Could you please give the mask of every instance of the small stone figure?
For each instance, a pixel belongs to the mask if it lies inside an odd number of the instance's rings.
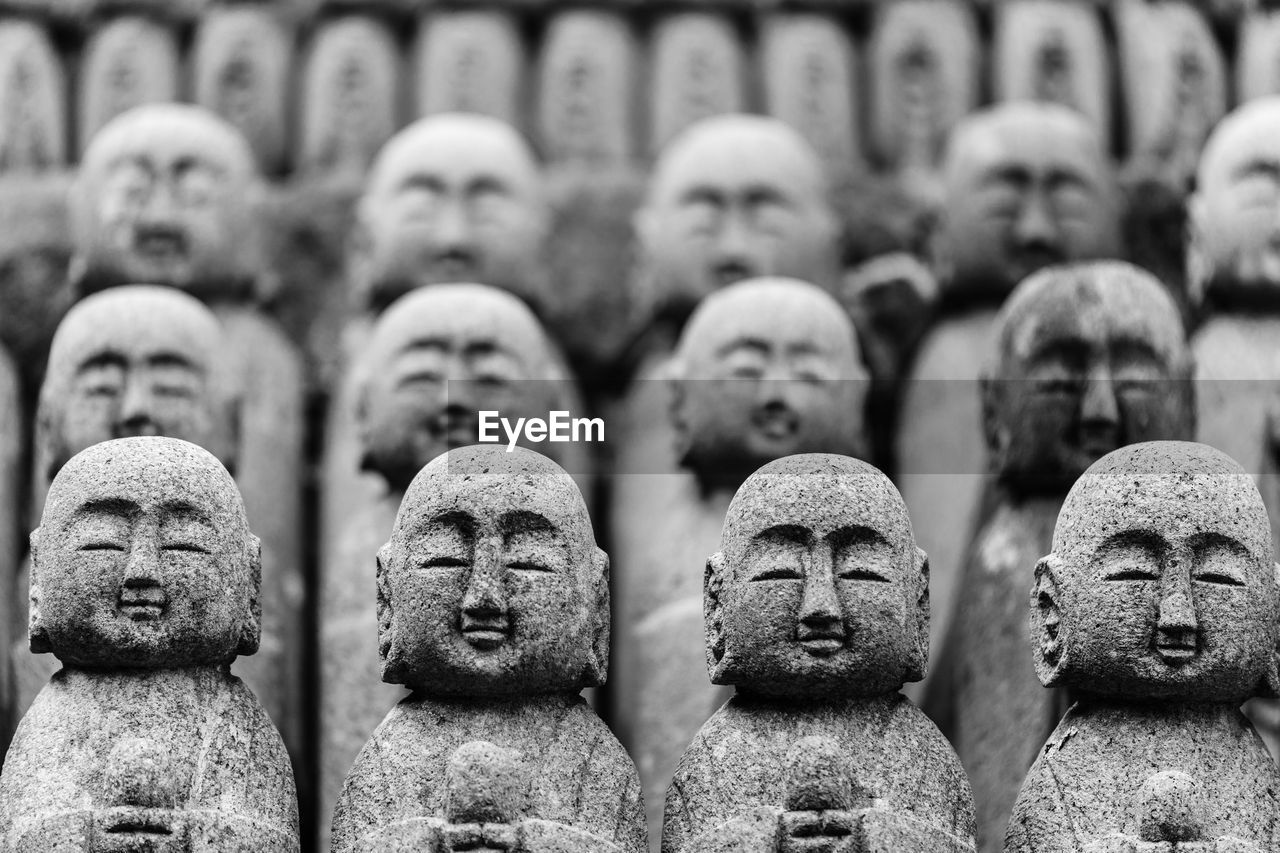
[[[302,355],[276,322],[258,307],[255,300],[266,269],[261,248],[262,219],[258,205],[263,189],[248,141],[233,126],[201,107],[169,103],[138,107],[114,118],[92,139],[71,192],[75,249],[70,277],[80,296],[125,284],[163,285],[186,291],[208,305],[221,323],[239,392],[237,475],[249,515],[264,541],[263,607],[267,615],[262,652],[244,663],[243,676],[270,710],[296,760],[303,761],[301,602],[304,594],[302,528],[304,399]]]
[[[355,456],[349,460],[348,483],[340,492],[325,494],[327,518],[320,572],[320,701],[321,811],[325,819],[362,744],[403,691],[378,679],[374,573],[369,559],[391,531],[407,487],[422,467],[447,450],[478,443],[478,411],[499,411],[504,418],[546,417],[549,411],[573,409],[561,396],[568,390],[550,342],[529,308],[508,293],[483,285],[459,284],[424,287],[400,299],[378,319],[358,368],[354,408]],[[544,445],[570,465],[575,445]]]
[[[742,41],[729,16],[709,10],[681,10],[663,16],[655,23],[651,39],[650,83],[647,87],[648,101],[649,152],[657,156],[682,132],[698,122],[718,115],[743,112],[747,106],[747,57]]]
[[[87,160],[90,146],[99,133],[112,119],[139,106],[172,102],[179,98],[181,58],[177,27],[139,14],[126,14],[98,23],[85,46],[79,72],[78,113],[75,125],[78,136],[77,151]]]
[[[528,75],[518,18],[507,10],[463,8],[430,10],[420,18],[418,38],[415,46],[416,114],[422,116],[451,112],[473,113],[490,116],[512,125],[519,124],[526,104],[525,88]]]
[[[1124,262],[1098,262],[1047,268],[1025,280],[1006,301],[998,320],[994,358],[982,380],[985,429],[994,483],[991,515],[974,538],[961,577],[955,618],[923,708],[949,735],[972,783],[978,811],[978,849],[998,853],[1022,779],[1066,706],[1062,696],[1041,688],[1025,648],[1025,597],[1030,565],[1050,548],[1053,526],[1071,483],[1102,455],[1127,444],[1160,439],[1193,439],[1195,411],[1191,353],[1176,305],[1161,283],[1145,272]]]
[[[983,479],[979,462],[984,454],[977,382],[1001,302],[1025,276],[1052,263],[1113,257],[1119,253],[1118,192],[1107,155],[1093,128],[1078,114],[1058,104],[1011,102],[972,114],[957,126],[949,142],[944,171],[944,197],[934,262],[940,297],[931,327],[920,343],[902,389],[895,446],[899,484],[926,551],[934,556],[932,642],[939,648],[952,614],[958,574],[975,525]]]
[[[1044,686],[1067,688],[1077,699],[1041,751],[1016,801],[1004,848],[1009,853],[1028,851],[1205,851],[1259,853],[1280,849],[1280,771],[1239,707],[1248,697],[1276,694],[1280,598],[1269,523],[1258,489],[1245,471],[1225,454],[1203,444],[1161,441],[1122,447],[1094,463],[1069,491],[1054,531],[1052,552],[1037,563],[1030,601],[1031,640],[1037,674]]]
[[[0,130],[0,173],[40,173],[59,169],[65,165],[67,151],[65,78],[62,65],[44,25],[17,17],[10,17],[0,21],[0,92],[0,103],[4,104],[6,119]]]
[[[626,753],[578,694],[581,688],[603,684],[607,670],[609,626],[608,557],[596,547],[582,494],[562,468],[536,452],[475,445],[447,452],[422,469],[407,490],[390,540],[377,554],[378,643],[384,681],[407,685],[413,693],[394,707],[368,741],[348,776],[334,815],[332,850],[405,850],[419,837],[418,819],[443,816],[450,824],[508,822],[516,814],[564,825],[602,840],[597,849],[641,853],[646,847],[643,807],[635,769]],[[520,753],[529,774],[528,794],[501,765],[514,763],[508,749]],[[476,762],[474,740],[494,745],[487,760]]]
[[[0,846],[15,853],[148,850],[176,853],[295,853],[299,850],[297,805],[292,774],[281,738],[251,692],[228,669],[235,657],[255,653],[260,638],[259,541],[249,530],[239,492],[225,468],[208,452],[178,439],[138,436],[96,444],[68,461],[53,481],[39,528],[32,535],[31,650],[56,654],[63,664],[20,723],[0,778]]]
[[[973,850],[974,808],[969,785],[952,749],[930,721],[897,691],[904,682],[922,678],[928,658],[928,560],[914,542],[905,506],[890,480],[869,464],[839,455],[807,454],[778,459],[755,472],[737,492],[726,516],[721,549],[707,560],[704,586],[707,664],[713,683],[736,687],[735,695],[706,723],[685,752],[667,795],[663,853],[698,853],[708,850],[928,851],[954,853]],[[737,846],[724,842],[753,819],[758,840]]]
[[[661,832],[662,798],[683,748],[726,696],[705,681],[700,565],[718,543],[726,509],[737,488],[761,465],[793,453],[821,451],[857,455],[866,453],[864,430],[867,372],[859,360],[857,334],[833,297],[814,285],[791,279],[752,279],[718,290],[702,302],[683,332],[672,367],[674,398],[670,413],[682,472],[622,479],[644,481],[645,489],[618,487],[618,524],[615,528],[617,616],[614,693],[615,726],[638,765],[648,804],[651,835]]]

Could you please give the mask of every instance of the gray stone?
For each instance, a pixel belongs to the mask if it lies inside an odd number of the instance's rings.
[[[1050,548],[1054,524],[1070,484],[1103,454],[1126,444],[1159,439],[1189,439],[1194,436],[1195,410],[1191,354],[1176,305],[1158,280],[1122,261],[1051,267],[1027,278],[1006,301],[996,325],[995,352],[982,381],[985,432],[989,451],[994,508],[972,542],[963,570],[954,620],[924,707],[949,736],[971,780],[978,809],[978,849],[998,853],[1022,779],[1066,706],[1065,696],[1041,688],[1025,646],[1025,597],[1032,564]]]
[[[455,9],[428,11],[421,19],[416,49],[417,115],[424,116],[447,112],[466,112],[490,116],[516,126],[521,125],[526,103],[524,88],[527,78],[526,61],[517,19],[508,12],[493,10]]]
[[[1028,610],[1036,671],[1045,686],[1068,688],[1078,697],[1036,759],[1014,807],[1004,850],[1227,850],[1260,853],[1280,845],[1280,771],[1238,706],[1251,696],[1276,695],[1280,594],[1267,514],[1256,485],[1239,464],[1206,445],[1183,442],[1149,442],[1116,450],[1092,465],[1070,490],[1054,531],[1052,552],[1037,562]]]
[[[408,686],[414,693],[395,707],[373,734],[349,774],[334,816],[332,850],[400,850],[422,836],[413,819],[443,817],[447,822],[510,821],[527,801],[526,815],[595,836],[605,843],[592,848],[640,853],[646,848],[642,800],[634,766],[605,726],[577,695],[581,688],[600,685],[606,677],[609,640],[608,557],[596,547],[582,494],[562,468],[533,451],[477,446],[448,451],[421,470],[405,494],[390,541],[377,552],[378,643],[384,681]],[[514,761],[518,751],[529,770],[527,796],[508,765]]]
[[[93,33],[86,44],[78,78],[80,82],[76,127],[79,141],[76,147],[84,159],[91,141],[111,119],[139,105],[179,101],[180,57],[177,34],[173,28],[139,15],[126,15],[109,20]]]
[[[723,849],[796,851],[801,849],[973,851],[973,798],[954,752],[925,716],[897,692],[904,682],[921,679],[928,662],[928,558],[915,546],[905,506],[887,477],[867,463],[833,454],[805,454],[778,459],[756,471],[736,493],[725,521],[721,549],[708,558],[704,584],[706,661],[713,683],[736,687],[735,696],[706,723],[684,754],[667,795],[663,853]],[[741,835],[741,847],[726,843]]]
[[[649,95],[649,151],[656,156],[682,131],[698,121],[721,114],[743,112],[747,107],[745,50],[730,20],[718,13],[697,11],[670,14],[658,20],[652,32]]]
[[[61,168],[66,162],[68,141],[65,78],[61,62],[45,29],[36,23],[15,18],[0,21],[0,82],[0,102],[5,104],[6,120],[0,130],[0,172],[38,172]]]
[[[39,528],[32,534],[31,649],[54,653],[63,664],[19,725],[0,778],[0,836],[6,849],[23,852],[84,850],[263,851],[286,853],[299,850],[297,807],[292,774],[281,739],[252,693],[228,670],[232,660],[257,651],[261,628],[259,539],[250,532],[237,488],[223,466],[209,452],[177,439],[140,436],[97,444],[69,460],[53,481]]]
[[[1277,55],[1277,46],[1280,42],[1280,11],[1272,7],[1251,9],[1239,22],[1234,81],[1237,102],[1242,104],[1255,99],[1280,93],[1280,59]]]

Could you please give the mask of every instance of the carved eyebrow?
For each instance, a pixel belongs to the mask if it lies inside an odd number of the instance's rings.
[[[986,170],[980,177],[979,186],[985,186],[1003,183],[1011,183],[1023,188],[1032,182],[1031,170],[1024,164],[1005,163],[994,166]]]
[[[813,539],[811,531],[801,525],[783,524],[766,528],[755,535],[751,540],[756,541],[767,539],[774,539],[807,546],[811,544]]]
[[[764,339],[749,337],[740,337],[731,340],[716,350],[716,355],[721,358],[739,350],[750,350],[767,355],[771,348],[770,343]]]
[[[725,202],[725,195],[720,189],[705,185],[694,185],[684,190],[678,197],[678,203],[685,204],[700,202],[708,202],[718,205],[723,206]]]
[[[1280,161],[1267,158],[1253,158],[1238,166],[1232,171],[1232,178],[1238,180],[1255,176],[1269,177],[1280,182]]]
[[[1047,358],[1057,358],[1074,365],[1081,365],[1087,360],[1089,349],[1087,345],[1075,339],[1051,339],[1036,345],[1028,355],[1028,360],[1037,360]]]
[[[476,177],[469,181],[466,187],[466,195],[473,195],[494,192],[505,192],[509,189],[506,182],[495,176],[491,175],[482,175]]]
[[[396,189],[425,189],[432,192],[439,193],[445,192],[446,185],[443,179],[437,175],[424,173],[413,173],[399,182]]]
[[[216,161],[195,155],[186,155],[178,158],[173,164],[172,170],[175,174],[181,176],[185,174],[202,168],[220,174],[226,169]]]
[[[1049,169],[1045,179],[1046,185],[1052,190],[1066,187],[1071,188],[1077,187],[1086,188],[1090,185],[1076,170],[1060,167],[1054,167]]]
[[[86,516],[99,515],[108,515],[126,519],[130,519],[139,514],[141,510],[136,502],[122,498],[100,498],[88,500],[74,511],[72,518],[73,522]]]
[[[439,350],[448,351],[451,347],[451,342],[445,338],[435,337],[425,337],[412,340],[401,347],[396,351],[396,355],[402,355],[420,350]]]
[[[205,510],[189,502],[178,500],[163,503],[160,508],[166,513],[172,516],[179,516],[194,520],[202,524],[212,526],[211,519]]]
[[[77,369],[77,373],[108,367],[118,367],[123,368],[127,366],[127,360],[124,355],[114,350],[106,350],[97,353],[84,360]]]
[[[891,543],[878,531],[870,527],[859,525],[853,525],[836,529],[824,538],[834,546],[841,547],[861,543],[867,543],[887,546],[891,547]]]
[[[175,367],[188,369],[198,372],[202,372],[201,367],[184,355],[176,352],[160,352],[147,357],[147,364],[154,367]]]
[[[1143,358],[1155,361],[1163,361],[1165,356],[1156,349],[1149,341],[1129,336],[1121,336],[1112,342],[1113,353],[1129,358]]]
[[[518,533],[550,531],[555,531],[555,525],[543,515],[529,510],[518,510],[502,514],[499,520],[499,528],[506,537]]]

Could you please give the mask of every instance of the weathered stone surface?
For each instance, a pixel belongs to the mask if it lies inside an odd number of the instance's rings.
[[[398,90],[402,61],[390,27],[373,17],[348,15],[322,23],[312,37],[302,78],[302,115],[297,146],[298,165],[307,173],[356,178],[362,177],[381,147],[399,128],[400,96]]]
[[[977,805],[979,850],[1000,851],[1009,815],[1025,774],[1067,705],[1064,697],[1042,689],[1026,651],[1025,600],[1033,563],[1050,548],[1053,528],[1069,485],[1097,458],[1122,445],[1157,439],[1190,440],[1196,431],[1191,353],[1176,305],[1158,280],[1122,261],[1052,267],[1027,278],[1006,302],[997,321],[993,359],[984,370],[982,393],[994,508],[972,542],[964,566],[954,619],[924,708],[949,736],[970,777]]]
[[[280,174],[289,166],[290,144],[287,119],[291,102],[293,36],[282,24],[278,16],[265,6],[239,5],[213,7],[201,19],[194,48],[194,101],[223,117],[246,137],[256,156],[259,167],[267,174]]]
[[[405,494],[390,541],[377,554],[378,641],[384,681],[407,685],[414,693],[393,709],[366,744],[349,775],[333,821],[333,850],[344,851],[375,838],[403,838],[398,823],[443,815],[451,824],[512,815],[511,785],[491,765],[502,757],[490,751],[483,791],[492,807],[479,809],[458,795],[460,752],[476,739],[521,753],[532,773],[526,814],[588,833],[631,853],[641,853],[646,847],[642,802],[634,765],[607,729],[576,693],[584,687],[602,685],[607,671],[609,627],[608,557],[596,547],[581,493],[565,471],[533,451],[477,446],[452,450],[423,468]]]
[[[110,20],[92,34],[85,46],[79,76],[78,116],[75,125],[78,135],[77,149],[85,159],[91,141],[111,119],[140,105],[179,101],[180,57],[176,31],[142,16],[124,16]]]
[[[925,195],[933,195],[945,141],[953,126],[976,107],[978,100],[980,45],[976,22],[968,5],[950,0],[907,0],[879,5],[869,51],[869,72],[871,83],[870,135],[875,155]]]
[[[1128,146],[1126,172],[1155,177],[1182,191],[1187,188],[1194,173],[1201,148],[1213,125],[1226,111],[1226,70],[1221,51],[1205,19],[1195,4],[1186,2],[1148,3],[1141,0],[1117,0],[1112,9],[1116,29]]]
[[[426,116],[446,112],[463,112],[487,115],[517,126],[521,125],[526,106],[525,87],[527,76],[523,44],[516,20],[510,13],[493,10],[432,10],[422,16],[416,50],[416,103],[418,116]]]
[[[996,4],[996,29],[993,60],[995,100],[1038,100],[1063,104],[1085,114],[1106,145],[1111,140],[1112,90],[1109,49],[1103,31],[1099,10],[1094,6],[1069,0],[1025,0]]]
[[[18,727],[0,781],[0,839],[13,851],[154,848],[159,834],[166,849],[197,851],[298,851],[298,819],[292,774],[281,739],[252,693],[228,669],[232,660],[256,652],[261,629],[259,541],[248,529],[243,503],[229,474],[209,452],[175,438],[141,437],[96,444],[68,461],[53,482],[39,528],[32,534],[31,649],[54,654],[64,663]]]
[[[352,284],[360,308],[381,310],[403,294],[423,285],[472,281],[506,289],[536,304],[544,286],[543,245],[549,225],[547,203],[538,166],[526,141],[508,124],[487,116],[450,113],[420,119],[397,134],[380,152],[358,206],[350,265]]]
[[[804,454],[777,460],[756,471],[736,493],[725,521],[721,549],[708,558],[704,583],[706,661],[713,683],[735,686],[737,694],[703,727],[685,753],[667,796],[663,853],[720,849],[795,850],[823,835],[828,849],[972,851],[973,801],[966,778],[948,744],[922,713],[896,691],[924,674],[928,655],[928,561],[914,543],[905,506],[887,477],[866,463],[832,454]],[[775,826],[775,845],[727,847],[726,837],[753,832],[743,822]]]
[[[375,579],[371,558],[391,530],[406,487],[425,464],[447,450],[476,443],[479,409],[500,410],[506,417],[545,416],[550,410],[574,408],[562,397],[571,391],[552,345],[528,308],[510,295],[489,286],[462,284],[422,288],[397,301],[362,338],[360,360],[333,401],[346,416],[335,420],[327,441],[322,498],[323,540],[320,582],[321,656],[321,802],[324,821],[361,746],[404,691],[380,682],[376,643]],[[573,445],[547,445],[561,451],[576,473],[586,473]],[[477,380],[496,379],[495,387]]]
[[[814,147],[822,159],[829,176],[846,176],[861,171],[864,165],[860,145],[860,100],[856,86],[858,62],[850,37],[837,20],[820,14],[781,13],[768,16],[762,21],[761,58],[764,105],[767,112],[796,128]]]
[[[627,167],[636,155],[636,119],[639,52],[634,35],[622,15],[606,10],[568,9],[555,15],[549,22],[543,42],[539,72],[535,127],[543,155],[549,163],[593,169]]]
[[[1267,514],[1256,486],[1241,466],[1209,446],[1183,442],[1150,442],[1115,450],[1091,466],[1069,492],[1053,535],[1053,552],[1037,562],[1030,600],[1031,638],[1037,673],[1045,686],[1070,688],[1079,698],[1043,748],[1018,797],[1004,848],[1008,851],[1057,849],[1104,850],[1187,849],[1265,851],[1280,845],[1280,772],[1238,706],[1252,695],[1275,695],[1280,596]]]
[[[1280,11],[1273,7],[1253,9],[1240,20],[1238,29],[1234,80],[1237,103],[1244,103],[1254,99],[1280,93],[1280,55],[1276,47],[1280,42]]]
[[[747,106],[746,81],[746,56],[738,35],[729,19],[712,12],[681,12],[661,18],[655,26],[651,38],[651,50],[649,96],[649,152],[656,156],[683,130],[701,120],[721,114],[743,112]]]
[[[940,646],[953,609],[959,571],[976,523],[982,484],[980,461],[984,456],[977,380],[988,348],[998,305],[1023,277],[1046,265],[1074,260],[1114,257],[1119,251],[1118,196],[1109,163],[1095,132],[1081,116],[1060,105],[1017,102],[982,110],[958,124],[949,142],[944,174],[944,200],[936,242],[935,264],[942,298],[933,325],[921,341],[903,389],[894,454],[900,466],[897,480],[917,527],[919,540],[933,557],[934,645]]]
[[[66,120],[68,114],[66,84],[62,66],[46,31],[35,23],[18,19],[0,20],[0,164],[0,172],[44,172],[62,167],[66,163],[68,134]]]

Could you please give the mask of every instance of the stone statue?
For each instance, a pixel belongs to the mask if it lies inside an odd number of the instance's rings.
[[[181,58],[177,27],[141,14],[125,14],[98,23],[85,45],[79,73],[78,112],[75,124],[81,161],[87,159],[90,147],[99,133],[112,119],[139,106],[177,101],[179,97]]]
[[[1092,465],[1070,490],[1054,531],[1052,552],[1036,564],[1030,599],[1031,644],[1037,673],[1044,686],[1067,688],[1077,699],[1043,748],[1018,795],[1005,844],[1005,851],[1226,851],[1260,853],[1280,847],[1280,771],[1239,707],[1250,696],[1276,695],[1277,642],[1280,638],[1280,593],[1267,514],[1252,478],[1226,455],[1205,445],[1183,442],[1149,442],[1115,450]]]
[[[977,381],[1001,301],[1025,276],[1048,264],[1116,256],[1119,250],[1119,199],[1109,160],[1093,128],[1075,112],[1056,104],[1010,102],[972,114],[957,126],[949,142],[944,169],[944,199],[933,261],[940,291],[932,325],[921,340],[901,390],[894,448],[900,487],[926,551],[934,556],[932,640],[939,647],[953,611],[957,577],[975,525],[983,479],[978,461],[984,454]]]
[[[682,132],[696,123],[718,115],[743,112],[747,107],[747,56],[741,38],[730,17],[712,10],[675,10],[657,19],[650,38],[652,57],[649,63],[648,105],[648,151],[657,157]]]
[[[39,173],[62,168],[66,164],[67,146],[67,109],[64,70],[44,25],[13,16],[0,23],[0,95],[0,109],[5,117],[0,130],[0,172]]]
[[[1146,272],[1120,261],[1052,267],[1031,275],[1007,300],[997,321],[994,358],[982,378],[984,420],[993,486],[992,511],[971,544],[960,580],[956,611],[924,708],[949,734],[973,786],[978,812],[978,849],[999,853],[1011,809],[1026,772],[1067,705],[1061,693],[1045,691],[1037,681],[1025,640],[1025,594],[1031,579],[1028,567],[1050,548],[1053,527],[1069,487],[1094,461],[1117,447],[1144,441],[1194,438],[1195,410],[1191,353],[1177,308],[1164,286]]]
[[[70,309],[54,335],[37,412],[35,434],[35,514],[40,513],[49,484],[70,458],[96,443],[131,436],[157,435],[183,439],[210,451],[230,472],[235,470],[239,439],[239,397],[232,359],[220,324],[212,312],[193,297],[172,288],[152,286],[125,286],[93,294]],[[31,656],[25,636],[15,640],[11,655],[16,677],[15,707],[18,717],[26,711],[58,667],[52,658]],[[25,618],[29,577],[26,568],[18,577],[18,610]]]
[[[525,87],[529,77],[518,18],[508,10],[464,8],[430,10],[421,16],[415,49],[416,115],[425,116],[448,112],[465,112],[491,116],[513,125],[519,124],[526,102]]]
[[[275,321],[255,305],[256,290],[265,270],[260,244],[262,221],[257,208],[262,189],[249,145],[235,128],[202,107],[159,103],[130,110],[105,125],[86,150],[72,193],[72,220],[75,242],[71,276],[77,293],[86,294],[125,284],[164,285],[186,291],[207,304],[221,323],[240,396],[237,475],[249,515],[264,541],[263,605],[266,618],[262,651],[244,666],[244,676],[276,720],[296,760],[302,761],[302,511],[304,408],[302,356]]]
[[[143,850],[179,853],[295,853],[299,850],[297,804],[289,761],[280,736],[250,690],[228,670],[232,660],[257,651],[261,628],[259,539],[249,531],[243,504],[231,476],[209,452],[177,439],[149,436],[119,439],[93,445],[66,462],[53,482],[39,527],[32,535],[31,650],[56,654],[63,665],[21,721],[0,777],[0,845],[16,853]]]
[[[478,411],[497,410],[505,417],[547,417],[547,412],[573,408],[563,400],[569,389],[550,341],[529,308],[508,293],[480,284],[455,284],[424,287],[401,298],[379,317],[355,373],[356,399],[353,406],[357,456],[348,460],[347,486],[324,495],[326,515],[320,573],[320,735],[322,819],[326,819],[362,744],[403,691],[383,684],[378,677],[374,574],[371,558],[392,529],[406,489],[422,467],[443,452],[478,442]],[[585,474],[570,444],[543,445],[578,474]]]
[[[377,633],[383,680],[412,690],[375,730],[352,767],[334,815],[331,850],[404,850],[421,837],[421,819],[442,817],[451,824],[482,824],[473,846],[503,849],[482,837],[494,833],[485,823],[509,823],[516,814],[564,825],[606,842],[590,848],[642,853],[647,843],[639,782],[630,758],[578,694],[582,688],[603,684],[607,670],[609,626],[608,556],[596,547],[583,496],[566,472],[542,455],[522,449],[474,446],[448,451],[422,469],[406,491],[391,537],[377,555]],[[511,767],[516,762],[510,751],[518,752],[527,771],[527,790]],[[483,741],[487,756],[477,755],[474,741]]]
[[[905,506],[889,479],[867,463],[834,454],[802,454],[773,461],[752,474],[735,495],[725,520],[721,548],[707,560],[704,587],[706,663],[713,683],[735,687],[734,696],[705,724],[684,753],[667,796],[662,853],[692,853],[710,850],[774,851],[823,850],[891,851],[922,850],[953,853],[973,850],[974,807],[969,785],[951,747],[928,719],[897,691],[904,682],[921,679],[928,662],[928,558],[915,546]]]
[[[675,474],[618,478],[615,511],[619,512],[614,530],[617,631],[613,701],[615,727],[638,764],[648,806],[651,837],[660,833],[663,797],[682,750],[725,697],[706,682],[702,642],[701,577],[696,568],[715,547],[732,494],[759,466],[792,453],[823,451],[860,455],[867,451],[863,429],[868,384],[853,326],[832,296],[816,286],[793,279],[764,278],[738,282],[705,298],[684,330],[672,366],[671,420],[681,471]]]

